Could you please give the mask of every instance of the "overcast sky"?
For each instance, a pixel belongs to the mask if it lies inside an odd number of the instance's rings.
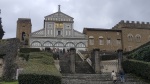
[[[61,5],[61,12],[62,12],[74,18],[74,29],[80,32],[82,32],[84,27],[97,28],[105,28],[109,29],[116,25],[119,21],[124,20],[146,22],[150,22],[150,0],[0,0],[0,5],[1,13],[0,17],[2,17],[2,22],[3,28],[6,33],[5,32],[4,38],[12,38],[16,37],[16,23],[19,17],[20,18],[31,18],[32,24],[32,32],[36,31],[43,28],[43,25],[44,17],[50,14],[54,13],[58,11],[58,5]]]

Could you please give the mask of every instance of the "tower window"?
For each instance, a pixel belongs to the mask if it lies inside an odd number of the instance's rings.
[[[24,41],[25,40],[25,36],[26,36],[25,32],[22,32],[22,40]]]

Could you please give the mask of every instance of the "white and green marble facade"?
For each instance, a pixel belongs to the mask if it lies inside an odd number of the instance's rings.
[[[41,29],[37,31],[31,33],[30,36],[29,43],[30,41],[30,47],[35,48],[46,49],[44,48],[48,47],[52,49],[55,48],[64,49],[62,48],[67,49],[68,49],[72,47],[76,48],[78,50],[86,50],[88,40],[85,34],[83,34],[75,30],[74,29],[74,23],[73,18],[63,13],[59,10],[58,11],[58,12],[52,14],[47,16],[45,16],[44,25],[45,26]]]

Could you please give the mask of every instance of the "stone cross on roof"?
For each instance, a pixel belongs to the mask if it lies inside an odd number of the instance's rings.
[[[62,12],[60,10],[60,5],[58,5],[58,12]]]

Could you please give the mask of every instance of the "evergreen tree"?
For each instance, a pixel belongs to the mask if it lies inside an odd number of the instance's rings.
[[[4,34],[3,27],[2,29],[2,25],[1,16],[0,19],[0,38],[1,40]],[[1,14],[1,9],[0,12]]]

